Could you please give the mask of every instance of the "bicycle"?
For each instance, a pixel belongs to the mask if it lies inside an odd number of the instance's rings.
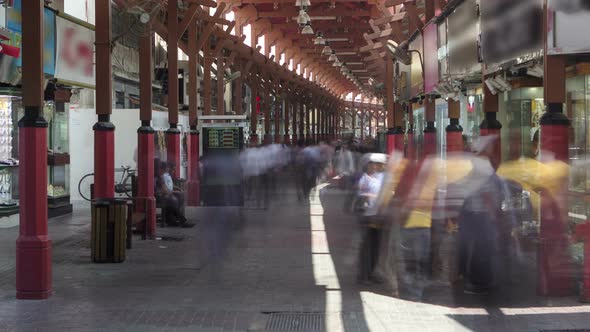
[[[123,165],[121,168],[115,169],[115,173],[122,173],[119,183],[115,183],[115,194],[123,194],[130,198],[132,197],[132,183],[131,178],[135,176],[136,170],[132,169],[128,166]],[[84,200],[89,201],[91,200],[91,186],[94,182],[94,173],[89,173],[82,177],[79,182],[78,187],[78,191],[80,195]]]

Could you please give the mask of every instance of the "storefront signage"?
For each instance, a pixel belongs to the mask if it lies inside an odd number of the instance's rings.
[[[445,75],[453,76],[470,74],[479,70],[478,44],[477,44],[479,32],[478,23],[477,5],[475,0],[465,0],[462,4],[457,7],[447,19],[447,35],[448,69]]]
[[[586,1],[558,0],[549,0],[549,6],[547,39],[548,37],[548,54],[566,54],[585,53],[590,52],[590,34],[581,32],[590,31],[590,2]]]
[[[439,62],[437,57],[431,56],[426,56],[424,59],[425,93],[428,94],[432,92],[438,83],[439,79]],[[438,26],[435,24],[430,24],[424,28],[424,54],[433,54],[437,53],[438,45]]]
[[[535,52],[542,49],[542,41],[543,39],[542,28],[543,17],[542,0],[497,0],[493,1],[480,1],[481,17],[481,33],[482,55],[484,62],[489,65],[494,64],[500,64],[514,59],[525,54]]]
[[[412,60],[410,72],[411,72],[411,95],[415,96],[421,93],[424,89],[424,85],[422,65],[423,49],[423,39],[421,35],[417,35],[416,38],[409,43],[409,50],[414,50],[411,52]]]
[[[56,32],[57,40],[55,77],[60,80],[74,84],[79,84],[83,86],[95,86],[94,46],[95,40],[95,34],[93,30],[62,17],[56,17]]]
[[[239,128],[208,128],[207,133],[207,140],[208,144],[207,148],[212,149],[239,149]]]
[[[44,73],[51,76],[55,75],[55,46],[56,42],[55,37],[55,27],[56,17],[55,12],[45,7],[44,12]],[[22,31],[22,14],[21,16],[22,7],[21,0],[15,0],[13,6],[13,7],[6,9],[6,27],[14,33],[9,43],[10,46],[21,47]],[[16,67],[22,67],[22,51],[21,54],[16,61]]]

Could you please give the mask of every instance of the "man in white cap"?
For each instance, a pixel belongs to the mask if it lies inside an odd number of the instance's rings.
[[[382,231],[380,225],[373,220],[372,216],[363,215],[361,216],[364,234],[361,246],[359,280],[360,283],[367,283],[371,281],[379,281],[373,274],[378,261],[381,236]],[[384,173],[384,167],[387,161],[387,155],[374,153],[368,156],[367,170],[363,175],[359,181],[359,198],[365,202],[365,210],[370,211],[377,199],[383,183]]]

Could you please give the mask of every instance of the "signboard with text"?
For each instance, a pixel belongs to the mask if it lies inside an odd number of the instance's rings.
[[[56,40],[57,44],[56,51],[56,62],[55,77],[66,82],[92,87],[95,86],[95,58],[94,54],[95,32],[87,27],[83,26],[64,18],[58,16],[56,19]]]
[[[53,76],[55,73],[55,47],[56,43],[55,36],[55,25],[56,17],[55,12],[45,7],[44,12],[44,73]],[[6,26],[12,33],[9,45],[21,48],[22,30],[22,5],[21,0],[15,0],[12,7],[6,9]],[[16,67],[22,67],[22,51],[16,62]]]
[[[580,1],[550,0],[549,3],[547,42],[548,46],[547,54],[565,54],[586,53],[590,52],[590,34],[584,33],[590,29],[590,2],[586,1]]]

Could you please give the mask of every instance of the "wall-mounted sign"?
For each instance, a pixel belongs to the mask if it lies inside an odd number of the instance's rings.
[[[95,41],[95,31],[67,19],[58,16],[56,19],[56,34],[57,38],[55,78],[74,84],[78,84],[91,87],[95,85],[94,45]]]
[[[207,132],[207,149],[239,149],[240,145],[240,136],[239,134],[240,128],[208,128],[206,132]]]
[[[439,62],[437,57],[431,56],[426,56],[424,59],[424,75],[425,79],[424,86],[424,91],[427,95],[433,91],[439,80]],[[438,28],[436,24],[430,24],[424,28],[424,54],[436,54],[438,51]]]
[[[459,5],[447,19],[447,34],[448,70],[447,74],[451,76],[463,75],[471,73],[477,70],[476,66],[479,64],[478,47],[478,37],[479,33],[477,7],[475,0],[466,0],[460,5]]]
[[[542,28],[543,18],[542,0],[496,0],[494,1],[480,1],[481,17],[481,31],[482,55],[484,62],[489,65],[502,63],[516,58],[542,49],[542,43],[543,39]]]
[[[549,8],[548,16],[549,20],[547,36],[548,39],[547,54],[566,54],[585,53],[590,52],[590,34],[581,32],[585,32],[590,30],[590,2],[586,1],[558,0],[550,0],[548,4]]]
[[[56,39],[55,34],[56,14],[51,10],[45,7],[44,12],[44,73],[51,76],[55,75],[55,51]],[[22,30],[22,5],[21,0],[15,0],[12,7],[6,9],[6,27],[14,33],[14,37],[10,40],[9,45],[21,48]],[[16,67],[22,67],[22,51],[21,54],[16,61]]]
[[[417,35],[409,44],[409,50],[419,51],[417,52],[411,52],[412,61],[411,68],[411,95],[415,96],[423,92],[424,88],[423,72],[420,57],[424,55],[423,48],[423,39],[421,35]]]

